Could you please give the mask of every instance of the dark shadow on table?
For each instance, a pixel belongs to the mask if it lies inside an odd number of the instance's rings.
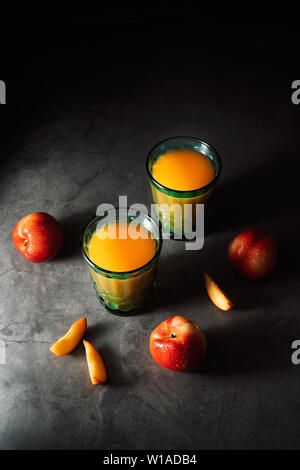
[[[64,238],[64,242],[63,247],[61,251],[58,256],[58,258],[68,258],[80,253],[80,239],[82,231],[88,221],[92,219],[95,215],[95,211],[90,210],[86,212],[80,213],[74,213],[59,222],[61,228],[63,232]]]
[[[250,170],[245,163],[245,171],[231,179],[228,179],[223,182],[221,176],[212,199],[211,209],[212,213],[206,216],[205,223],[205,231],[206,235],[224,231],[231,229],[238,231],[242,228],[258,224],[273,217],[288,214],[298,210],[299,206],[298,187],[299,189],[299,173],[300,167],[299,162],[300,148],[299,153],[289,154],[278,156],[273,156],[265,162],[263,154],[261,158],[262,163]]]
[[[237,322],[231,322],[226,325],[208,329],[206,333],[208,347],[205,361],[201,370],[201,373],[216,375],[248,374],[251,373],[268,372],[272,370],[286,369],[291,364],[289,347],[283,339],[284,335],[282,328],[276,328],[270,317],[271,311],[263,319],[260,311],[255,315],[250,315]]]

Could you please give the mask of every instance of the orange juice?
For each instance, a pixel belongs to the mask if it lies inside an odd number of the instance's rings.
[[[195,224],[197,218],[196,213],[197,205],[206,203],[214,186],[214,180],[216,176],[216,171],[212,159],[199,151],[189,148],[173,148],[160,154],[158,149],[154,150],[153,156],[148,157],[148,168],[150,171],[150,182],[153,201],[156,205],[157,211],[164,231],[176,235],[176,238],[182,238],[182,234],[191,231]],[[173,146],[175,142],[180,141],[181,142],[187,139],[179,137],[167,140]],[[206,153],[208,147],[203,143]],[[194,143],[199,142],[194,139],[190,139]],[[188,207],[192,210],[188,213]]]
[[[140,237],[136,239],[131,238],[128,228],[130,224],[126,221],[123,221],[103,226],[92,235],[89,245],[89,257],[96,265],[106,270],[117,272],[124,272],[134,270],[142,267],[152,259],[155,253],[156,249],[155,241],[151,237],[150,231],[139,225],[139,231]],[[117,238],[111,238],[115,236]]]
[[[157,182],[170,189],[178,191],[190,191],[204,187],[212,181],[214,177],[214,169],[210,159],[195,150],[185,149],[176,149],[168,152],[158,158],[153,167],[152,173],[154,178]]]
[[[127,312],[141,307],[148,298],[154,284],[156,264],[161,245],[161,239],[152,238],[152,233],[140,224],[135,225],[127,220],[112,222],[98,227],[97,220],[86,231],[87,237],[83,236],[85,246],[84,251],[92,263],[88,263],[89,268],[98,298],[106,307],[115,312]],[[130,227],[134,229],[133,236]],[[91,236],[87,235],[91,229]],[[147,222],[153,220],[148,218]]]

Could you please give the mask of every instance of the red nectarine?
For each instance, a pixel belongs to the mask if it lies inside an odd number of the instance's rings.
[[[28,215],[21,219],[15,226],[12,233],[13,242],[17,250],[30,262],[37,263],[47,261],[51,259],[57,255],[61,248],[63,243],[63,234],[55,218],[48,214],[41,212],[36,212]]]
[[[229,260],[233,268],[243,276],[252,280],[260,279],[268,275],[273,269],[277,261],[278,251],[275,241],[269,236],[259,229],[252,228],[242,231],[232,239],[228,247],[228,254]]]
[[[204,358],[206,350],[206,339],[204,333],[196,323],[186,317],[180,316],[173,316],[164,321],[154,329],[150,337],[150,351],[153,358],[159,365],[168,369],[179,372],[186,371],[190,371],[198,368],[202,362]]]

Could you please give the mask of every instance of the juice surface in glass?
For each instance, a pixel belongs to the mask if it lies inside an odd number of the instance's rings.
[[[172,150],[164,154],[157,159],[153,167],[152,173],[155,180],[159,183],[168,188],[179,191],[191,191],[205,186],[213,180],[215,174],[213,165],[209,159],[197,151],[188,149],[179,149],[175,150]]]
[[[151,237],[150,231],[139,225],[139,231],[140,237],[136,239],[131,238],[129,228],[129,223],[125,221],[121,221],[107,225],[102,227],[92,235],[89,245],[88,251],[90,259],[98,266],[109,271],[122,272],[131,271],[142,267],[152,259],[155,253],[156,249],[155,241]]]

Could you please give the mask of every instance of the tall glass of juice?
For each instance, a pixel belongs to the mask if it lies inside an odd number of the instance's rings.
[[[160,228],[154,220],[146,214],[139,212],[131,215],[127,208],[116,208],[106,211],[104,215],[93,218],[84,228],[81,237],[81,249],[91,275],[98,299],[110,312],[120,315],[131,315],[143,306],[150,297],[155,284],[157,264],[162,245],[162,240]]]
[[[184,233],[185,227],[195,227],[196,208],[198,204],[206,204],[208,201],[220,175],[221,169],[221,160],[216,150],[209,144],[195,137],[178,136],[164,140],[156,145],[149,153],[146,162],[146,167],[152,194],[153,203],[161,208],[157,212],[164,232],[168,233],[172,236],[177,233]]]

